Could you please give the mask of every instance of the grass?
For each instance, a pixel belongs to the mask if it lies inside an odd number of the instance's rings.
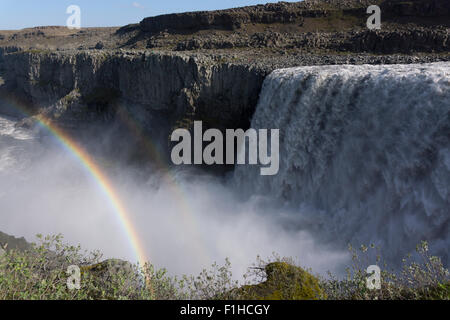
[[[357,250],[350,248],[353,256],[353,264],[348,268],[347,277],[341,280],[331,274],[326,277],[314,276],[311,270],[306,270],[296,265],[292,259],[275,256],[266,261],[259,257],[244,276],[243,282],[234,281],[228,258],[223,266],[214,264],[196,276],[173,277],[169,275],[166,269],[158,269],[148,263],[142,266],[118,260],[102,260],[101,252],[83,252],[80,246],[72,246],[64,243],[61,235],[44,237],[38,234],[38,242],[26,249],[16,250],[0,249],[0,299],[15,300],[164,300],[190,299],[211,300],[217,299],[284,300],[323,299],[344,300],[372,300],[376,299],[395,300],[450,299],[450,289],[449,272],[442,264],[439,258],[429,254],[428,245],[425,241],[417,247],[417,258],[408,257],[403,260],[403,268],[398,272],[390,271],[377,254],[376,262],[381,268],[381,289],[369,290],[366,285],[367,277],[366,268],[369,264],[368,253],[380,250],[372,246],[362,246]],[[68,282],[74,285],[78,283],[71,273],[66,273],[73,264],[79,267],[79,289],[68,289]]]
[[[434,256],[429,253],[428,243],[424,241],[417,246],[415,255],[409,254],[406,258],[402,259],[402,265],[400,271],[394,271],[385,263],[381,262],[380,248],[373,246],[362,246],[357,250],[351,247],[348,248],[352,254],[352,266],[347,268],[347,279],[339,280],[330,274],[327,280],[322,281],[322,286],[330,299],[345,300],[450,300],[450,281],[448,269],[444,267],[439,257]],[[371,250],[376,252],[376,264],[381,268],[381,288],[378,290],[369,290],[366,285],[367,279],[366,267],[370,265],[369,258]]]

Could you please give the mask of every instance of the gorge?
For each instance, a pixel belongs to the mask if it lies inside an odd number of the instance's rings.
[[[346,245],[374,244],[382,248],[384,258],[394,266],[422,240],[430,241],[431,249],[448,265],[450,189],[450,62],[446,2],[432,1],[437,5],[426,10],[421,0],[405,8],[396,1],[381,1],[401,23],[387,22],[384,31],[364,31],[365,11],[352,2],[328,0],[293,4],[281,3],[232,11],[173,15],[147,18],[137,25],[101,30],[65,31],[57,27],[37,29],[27,36],[20,32],[0,39],[0,231],[32,239],[36,233],[63,233],[68,241],[103,250],[106,255],[136,262],[135,246],[116,216],[111,194],[125,208],[127,220],[148,259],[177,273],[194,272],[216,260],[230,257],[241,273],[256,254],[269,255],[274,252],[299,258],[300,263],[321,273],[331,270],[342,272],[342,265],[349,260]],[[174,167],[170,160],[170,136],[174,129],[193,130],[196,121],[202,121],[204,129],[280,129],[280,171],[274,176],[260,176],[260,166],[239,165],[227,166]],[[81,163],[85,152],[113,189],[112,193]],[[77,143],[84,153],[73,151],[58,131]],[[309,24],[323,30],[311,33]],[[341,30],[331,30],[329,25],[340,26]],[[290,29],[301,25],[302,33]],[[40,38],[47,46],[37,46]],[[410,30],[406,23],[417,23]],[[192,26],[180,33],[181,26]],[[58,43],[60,37],[68,42]]]

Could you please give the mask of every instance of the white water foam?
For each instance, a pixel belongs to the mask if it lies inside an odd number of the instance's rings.
[[[315,66],[276,70],[266,78],[251,125],[255,129],[280,129],[280,171],[276,177],[260,177],[258,168],[240,165],[235,172],[235,182],[250,194],[263,194],[288,203],[294,208],[291,219],[300,228],[317,231],[321,238],[331,242],[361,244],[375,243],[381,245],[387,259],[397,261],[422,240],[428,240],[448,264],[450,198],[450,63],[434,63],[421,65],[339,66]]]

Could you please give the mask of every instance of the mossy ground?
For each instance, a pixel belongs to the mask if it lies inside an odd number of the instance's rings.
[[[266,265],[265,270],[267,277],[267,281],[254,285],[247,285],[239,289],[239,293],[243,299],[256,300],[316,300],[325,298],[325,295],[320,285],[319,279],[303,269],[299,267],[289,264],[286,262],[278,261]]]

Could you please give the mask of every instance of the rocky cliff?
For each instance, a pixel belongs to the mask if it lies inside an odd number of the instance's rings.
[[[14,250],[12,249],[21,250],[26,250],[30,248],[31,246],[23,237],[19,238],[9,235],[0,231],[0,256],[5,253],[5,250]]]
[[[101,51],[56,53],[46,52],[28,51],[26,52],[1,55],[5,66],[4,78],[5,82],[4,91],[12,92],[27,102],[34,111],[51,110],[54,117],[59,113],[76,115],[80,111],[87,111],[86,115],[104,112],[114,112],[113,107],[119,105],[132,109],[138,109],[142,112],[162,114],[174,120],[179,120],[194,114],[210,121],[219,120],[222,126],[233,126],[245,125],[239,121],[248,121],[256,102],[261,85],[266,73],[264,69],[248,67],[237,64],[221,63],[209,56],[128,51],[107,52]]]
[[[223,128],[248,127],[265,76],[276,68],[316,64],[408,63],[446,60],[447,57],[439,55],[387,55],[383,56],[363,55],[295,55],[278,58],[256,53],[246,55],[226,54],[217,55],[213,54],[139,51],[114,50],[110,51],[101,50],[54,52],[34,50],[0,53],[0,61],[3,61],[3,78],[5,83],[0,90],[21,98],[23,104],[28,105],[30,113],[43,112],[63,124],[74,124],[78,121],[95,120],[97,116],[113,116],[118,107],[124,108],[142,118],[151,118],[159,115],[169,120],[172,125],[181,121],[203,120],[212,126]]]

